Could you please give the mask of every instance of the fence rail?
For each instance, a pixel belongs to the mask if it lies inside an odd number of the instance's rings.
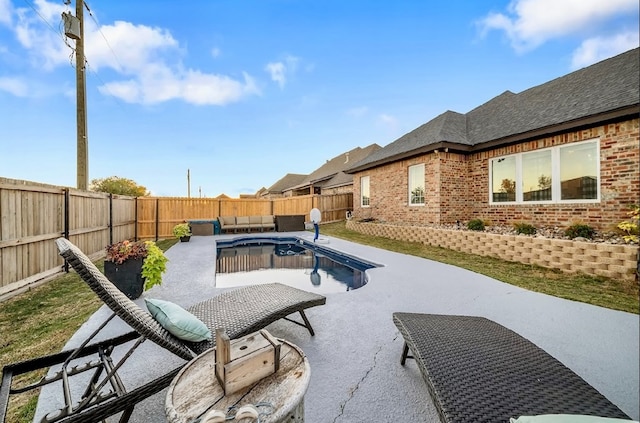
[[[130,197],[85,191],[24,181],[0,178],[0,301],[30,288],[63,270],[63,263],[52,240],[62,236],[66,237],[92,258],[103,256],[106,245],[126,239],[154,240],[171,238],[174,225],[188,220],[203,219],[212,220],[222,215],[248,216],[253,215],[307,215],[314,206],[322,211],[322,222],[344,219],[346,211],[352,209],[352,194],[342,194],[322,196],[314,195],[276,199],[204,199],[160,197]]]

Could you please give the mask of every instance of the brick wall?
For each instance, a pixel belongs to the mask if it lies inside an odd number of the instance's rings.
[[[388,165],[358,173],[354,177],[354,208],[355,216],[359,218],[367,218],[371,217],[387,221],[399,221],[415,223],[440,222],[440,208],[439,204],[440,192],[439,183],[440,179],[438,159],[432,154],[392,163]],[[409,205],[408,188],[408,167],[421,163],[425,163],[425,191],[426,205]],[[360,180],[362,176],[370,176],[370,207],[361,207]]]
[[[526,222],[538,226],[567,226],[576,222],[586,223],[601,231],[611,229],[619,222],[627,219],[627,205],[640,203],[640,181],[639,118],[613,124],[603,125],[488,151],[465,155],[441,152],[427,154],[354,174],[354,218],[375,218],[382,221],[392,222],[441,224],[480,218],[496,224],[510,225],[516,222]],[[597,203],[530,204],[489,205],[489,160],[494,157],[572,143],[600,138],[600,177],[601,201]],[[407,167],[418,163],[425,163],[426,206],[408,206]],[[360,176],[370,176],[371,205],[367,208],[360,207]]]

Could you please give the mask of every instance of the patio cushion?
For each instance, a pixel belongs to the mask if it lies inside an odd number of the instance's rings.
[[[208,327],[195,316],[178,305],[170,302],[156,299],[150,299],[144,298],[147,308],[152,316],[168,331],[179,339],[196,342],[212,339],[212,334]]]
[[[633,421],[624,419],[610,418],[587,415],[563,414],[545,414],[547,415],[527,416],[521,416],[517,419],[511,418],[509,423],[619,423],[617,422],[633,423]]]
[[[249,217],[247,216],[237,216],[236,219],[236,224],[239,225],[249,225]]]
[[[236,224],[236,220],[235,216],[220,216],[219,219],[223,225],[234,225]]]

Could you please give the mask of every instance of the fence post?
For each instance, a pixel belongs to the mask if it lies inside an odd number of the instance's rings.
[[[109,230],[109,245],[113,244],[113,194],[111,193],[110,192],[108,197],[109,203],[109,224],[108,222]]]
[[[134,214],[134,218],[135,222],[134,227],[134,240],[138,242],[138,197],[134,197],[134,208],[135,206]]]
[[[157,242],[159,238],[159,200],[160,199],[156,198],[155,205],[155,220],[156,218],[155,225],[155,241]]]
[[[63,235],[65,239],[69,239],[69,235],[70,231],[69,227],[70,221],[69,212],[70,196],[70,192],[69,188],[63,188],[64,196],[64,206],[63,229]],[[69,273],[69,265],[66,259],[64,261],[63,269],[65,273]]]

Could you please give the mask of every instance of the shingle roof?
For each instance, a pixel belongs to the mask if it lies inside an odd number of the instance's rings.
[[[309,175],[301,182],[295,185],[292,185],[288,188],[295,189],[311,185],[311,184],[316,185],[320,182],[331,178],[335,175],[349,167],[353,164],[364,159],[371,154],[381,148],[379,145],[375,143],[363,148],[358,147],[337,156],[328,161]]]
[[[328,180],[318,183],[314,184],[314,186],[320,186],[323,188],[333,188],[353,184],[353,175],[342,172],[339,172]]]
[[[308,175],[300,174],[293,174],[289,173],[276,182],[270,187],[266,190],[271,193],[281,193],[292,186],[299,184],[306,179]]]
[[[619,110],[626,112],[626,108],[637,107],[640,102],[640,49],[636,48],[627,52],[529,89],[517,94],[507,91],[465,114],[448,111],[410,132],[347,169],[351,173],[432,150],[443,144],[466,150],[481,148],[485,142],[514,142],[505,138],[521,135],[572,122],[578,127],[580,120]]]

